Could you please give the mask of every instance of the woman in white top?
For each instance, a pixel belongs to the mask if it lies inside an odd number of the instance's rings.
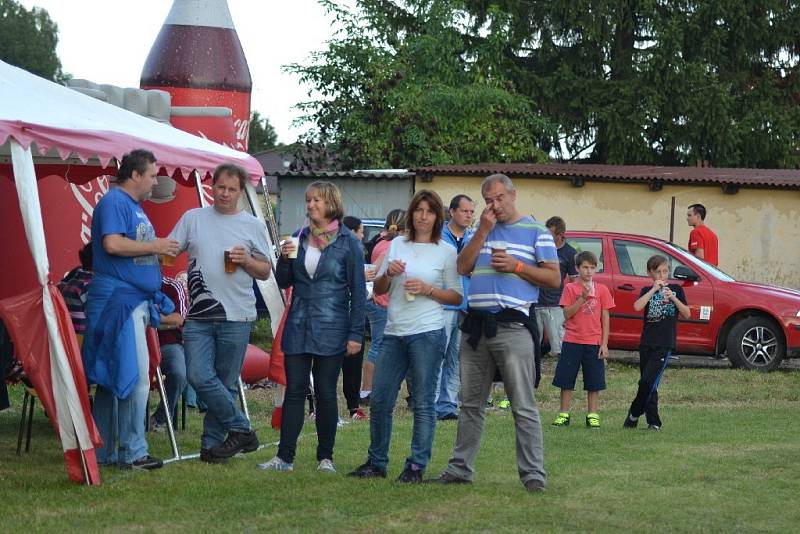
[[[444,209],[440,198],[434,191],[420,190],[413,198],[407,212],[408,235],[393,240],[374,284],[374,294],[389,294],[388,317],[380,353],[376,363],[370,407],[370,428],[371,440],[367,461],[349,475],[361,478],[385,477],[392,429],[392,414],[400,386],[407,373],[410,378],[414,417],[411,450],[398,481],[409,483],[421,482],[423,473],[430,459],[436,422],[434,405],[437,374],[444,356],[445,342],[443,305],[458,305],[462,298],[461,280],[456,270],[456,250],[440,238],[444,222]]]

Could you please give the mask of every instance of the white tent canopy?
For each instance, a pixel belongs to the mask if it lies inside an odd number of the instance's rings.
[[[119,159],[133,148],[150,149],[156,156],[160,165],[170,173],[179,168],[186,178],[195,169],[203,176],[213,171],[220,162],[229,161],[239,164],[247,170],[254,185],[264,172],[259,163],[251,156],[106,103],[44,79],[0,61],[0,154],[9,155],[8,140],[12,136],[25,150],[33,145],[34,155],[44,156],[53,148],[62,160],[73,156],[85,163],[95,160],[105,167],[114,158]]]

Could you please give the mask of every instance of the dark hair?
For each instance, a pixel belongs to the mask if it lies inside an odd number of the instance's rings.
[[[706,216],[706,207],[701,204],[693,204],[688,207],[688,209],[693,209],[696,213],[700,215],[702,221],[703,220],[704,220]]]
[[[575,263],[576,267],[580,267],[581,264],[585,262],[597,267],[598,263],[597,256],[593,252],[589,251],[582,251],[575,255]]]
[[[82,269],[89,271],[93,271],[93,256],[92,243],[90,240],[78,253]]]
[[[564,234],[566,231],[566,226],[565,222],[562,217],[557,216],[553,216],[546,221],[545,225],[549,230],[550,228],[554,229],[556,234]]]
[[[647,262],[646,267],[648,272],[654,271],[663,264],[669,264],[668,260],[664,255],[657,254],[650,257]]]
[[[449,206],[449,210],[457,210],[462,200],[466,200],[470,202],[474,201],[468,196],[464,194],[458,194],[452,198]]]
[[[245,190],[248,175],[244,168],[233,163],[224,163],[217,166],[214,171],[212,179],[212,185],[216,184],[220,176],[224,174],[239,178],[240,189]]]
[[[362,220],[354,216],[347,215],[342,220],[342,224],[354,232],[357,231],[360,226],[362,226]]]
[[[393,209],[387,214],[384,227],[387,232],[387,238],[390,240],[397,236],[399,233],[403,233],[405,231],[406,211],[402,209]]]
[[[147,171],[149,164],[155,164],[157,160],[152,152],[142,149],[136,149],[124,155],[117,173],[116,181],[119,185],[131,178],[134,171],[143,174]]]
[[[433,225],[431,236],[431,243],[437,243],[441,238],[441,234],[444,223],[444,213],[443,204],[438,194],[431,190],[423,190],[418,190],[412,199],[407,212],[411,218],[407,226],[407,233],[409,241],[415,241],[416,237],[416,230],[413,224],[413,214],[422,201],[426,201],[431,209],[436,215],[436,219]]]

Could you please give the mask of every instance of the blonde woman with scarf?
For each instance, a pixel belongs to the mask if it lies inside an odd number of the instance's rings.
[[[286,389],[283,407],[279,448],[276,456],[258,468],[272,471],[293,471],[297,440],[304,422],[304,405],[309,386],[309,375],[313,374],[317,437],[317,471],[334,473],[333,452],[338,419],[337,384],[344,357],[357,356],[363,344],[366,296],[363,252],[359,240],[341,221],[344,215],[342,197],[336,186],[328,182],[314,182],[307,187],[305,195],[308,224],[295,233],[300,245],[294,258],[295,246],[289,239],[281,245],[281,256],[276,267],[276,280],[280,288],[293,288],[292,299],[284,330],[281,347],[285,355]]]

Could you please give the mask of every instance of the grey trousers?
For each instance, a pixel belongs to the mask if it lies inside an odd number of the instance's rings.
[[[485,405],[495,372],[495,367],[499,367],[504,380],[505,390],[510,400],[516,433],[516,453],[519,475],[523,484],[530,480],[545,481],[546,477],[543,462],[543,442],[540,415],[534,395],[534,347],[530,333],[522,324],[510,323],[498,324],[498,334],[489,340],[483,336],[475,350],[467,343],[467,335],[462,335],[460,368],[461,388],[460,392],[461,410],[458,420],[458,428],[453,454],[444,472],[471,481],[474,475],[474,464],[478,453],[485,420]]]

